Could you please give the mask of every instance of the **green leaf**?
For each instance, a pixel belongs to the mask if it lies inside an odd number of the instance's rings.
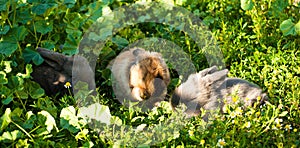
[[[72,106],[68,106],[70,107],[64,108],[62,110],[60,116],[60,124],[63,128],[68,130],[73,133],[75,133],[79,131],[80,127],[78,120],[78,117],[76,116],[76,112],[74,107]]]
[[[30,73],[32,73],[33,69],[32,71],[32,65],[30,64],[26,64],[26,68],[25,69],[26,73],[25,74],[19,73],[16,75],[20,78],[18,79],[21,80],[24,78],[30,78],[30,76],[31,78]]]
[[[292,19],[290,19],[283,21],[280,25],[280,29],[283,33],[284,36],[291,35],[296,35],[295,24],[290,20]]]
[[[5,35],[10,29],[9,25],[3,25],[5,26],[1,27],[0,31],[0,35]]]
[[[0,0],[0,11],[4,11],[7,10],[8,5],[6,4],[10,1],[4,0]]]
[[[13,97],[11,96],[12,95],[8,96],[0,102],[2,102],[2,104],[7,105],[12,101],[13,101]]]
[[[98,103],[94,103],[96,104],[89,105],[88,107],[83,107],[79,108],[78,114],[82,117],[84,118],[88,118],[89,120],[94,119],[96,121],[100,121],[98,122],[104,123],[108,125],[110,124],[111,116],[110,111],[108,107],[109,106],[102,105]]]
[[[18,46],[18,44],[16,43],[14,43],[2,41],[0,43],[0,54],[4,54],[5,56],[9,56],[17,50]]]
[[[10,124],[12,120],[11,119],[11,109],[10,108],[6,108],[5,112],[0,119],[1,131],[5,131],[4,130],[9,124],[9,122]]]
[[[102,16],[102,7],[105,6],[102,1],[97,1],[93,3],[90,3],[88,6],[88,11],[86,15],[90,16],[90,19],[94,21],[95,21],[100,17]]]
[[[39,20],[41,21],[38,21],[35,23],[36,31],[42,34],[45,34],[52,31],[53,29],[53,21]]]
[[[8,88],[14,89],[19,88],[19,86],[22,82],[22,80],[21,80],[16,76],[12,76],[8,78],[9,82],[7,86],[8,86]]]
[[[19,26],[21,27],[13,28],[13,34],[14,34],[17,41],[24,41],[26,36],[27,36],[28,32],[26,28],[24,27],[26,26]]]
[[[10,141],[14,141],[21,137],[23,135],[21,131],[17,130],[13,130],[15,131],[9,132],[10,131],[4,132],[2,136],[0,136],[0,141],[6,141],[6,142]]]
[[[44,110],[50,113],[52,116],[57,117],[57,114],[58,110],[56,106],[53,102],[52,100],[47,97],[45,98],[40,98],[38,99],[36,104],[39,104],[36,107],[42,110]]]
[[[58,129],[56,125],[55,119],[46,111],[42,111],[38,113],[38,119],[39,123],[44,125],[44,127],[45,125],[48,132],[48,133],[52,133],[51,132],[54,128],[58,133]]]
[[[76,2],[76,0],[64,0],[64,4],[68,7],[66,8],[70,8],[74,7],[74,6]]]
[[[27,99],[28,97],[28,92],[27,92],[23,90],[22,91],[18,91],[18,96],[22,99]]]
[[[253,0],[241,0],[241,8],[246,11],[247,10],[251,10],[252,9],[254,5],[252,1]]]
[[[34,125],[35,122],[37,118],[36,115],[34,115],[32,111],[29,111],[27,112],[25,118],[26,116],[26,120],[23,124],[22,127],[26,129],[31,129]]]
[[[23,52],[23,57],[26,63],[29,63],[30,61],[34,61],[32,62],[36,65],[39,65],[43,63],[44,61],[44,60],[39,53],[33,50],[32,50],[28,47],[26,47]]]
[[[5,67],[4,71],[7,73],[10,73],[12,70],[11,65],[12,61],[4,61],[4,65]]]
[[[108,38],[109,37],[112,35],[113,26],[107,26],[104,28],[100,29],[100,33],[99,34],[100,38],[102,41],[106,41]],[[99,41],[98,39],[97,41]]]
[[[120,47],[118,48],[123,48],[127,46],[129,43],[129,41],[127,39],[123,38],[118,35],[117,36],[112,38],[112,42],[118,45]]]
[[[27,82],[26,85],[28,85],[29,89],[28,88],[28,93],[32,98],[37,99],[43,96],[44,95],[44,91],[40,86],[38,83],[31,81],[29,82]]]
[[[5,96],[7,97],[7,96],[11,94],[11,89],[10,89],[3,85],[0,85],[0,93]]]
[[[22,24],[26,24],[30,22],[34,17],[33,15],[32,17],[31,10],[30,8],[23,8],[25,9],[21,9],[20,11],[17,11],[16,21],[22,23]]]
[[[93,32],[91,32],[88,37],[90,39],[94,41],[98,41],[102,38],[100,36]]]
[[[41,44],[42,46],[41,47],[51,50],[55,48],[55,46],[56,42],[50,41],[42,41]],[[58,38],[60,38],[59,36]]]
[[[298,21],[298,22],[295,26],[295,30],[298,35],[300,35],[300,21]]]
[[[41,3],[39,3],[35,5],[32,7],[32,12],[38,15],[42,15],[50,8],[55,6],[56,4],[47,3],[43,4]]]
[[[19,120],[20,122],[20,118],[23,113],[23,110],[20,108],[18,107],[14,109],[11,113],[11,119],[14,121],[18,121]]]
[[[278,115],[280,116],[278,117],[283,117],[287,115],[288,113],[288,111],[284,111]]]
[[[214,17],[210,16],[208,16],[203,19],[203,23],[206,25],[210,25],[210,24],[214,23]]]
[[[8,79],[6,77],[6,73],[4,71],[0,71],[0,84],[3,84],[1,85],[6,84],[8,83]]]
[[[111,124],[114,124],[120,126],[122,125],[122,120],[117,116],[112,116],[111,119]]]

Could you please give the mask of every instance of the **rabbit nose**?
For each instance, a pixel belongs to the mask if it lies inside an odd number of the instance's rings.
[[[160,75],[158,75],[154,78],[162,79],[164,78]]]

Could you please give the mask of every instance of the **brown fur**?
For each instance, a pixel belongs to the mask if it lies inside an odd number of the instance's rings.
[[[115,81],[114,85],[116,94],[118,99],[122,102],[124,102],[124,99],[128,99],[132,101],[142,101],[150,98],[161,97],[166,94],[165,90],[170,80],[169,72],[167,67],[164,61],[159,53],[146,51],[140,48],[134,48],[120,54],[115,60],[112,69],[113,77]],[[152,102],[149,100],[151,104],[157,101]]]

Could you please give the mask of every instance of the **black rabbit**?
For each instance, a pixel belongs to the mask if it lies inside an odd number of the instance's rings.
[[[79,81],[86,82],[89,86],[89,90],[95,90],[95,82],[94,73],[90,66],[88,62],[84,57],[77,55],[71,56],[67,56],[47,49],[41,48],[36,49],[45,61],[40,65],[33,65],[33,71],[31,75],[34,81],[40,84],[40,85],[45,91],[46,95],[51,96],[62,95],[71,93],[72,94],[74,93],[73,89],[74,88],[69,88],[75,85]]]

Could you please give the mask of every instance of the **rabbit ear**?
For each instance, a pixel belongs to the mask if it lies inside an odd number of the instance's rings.
[[[217,66],[213,66],[209,68],[207,68],[199,72],[198,74],[200,77],[204,77],[209,74],[211,74],[217,71],[218,71]]]
[[[225,70],[218,71],[211,74],[205,76],[203,79],[207,81],[211,84],[215,83],[219,81],[224,81],[228,73],[228,69],[223,69]]]
[[[38,47],[40,48],[37,48],[38,53],[42,56],[47,64],[55,69],[61,69],[64,65],[66,60],[67,62],[68,58],[68,57],[62,54],[58,53],[55,52],[47,49],[42,48]]]
[[[134,50],[133,48],[133,52],[132,50],[133,55],[138,56],[140,54],[145,52],[145,50],[141,48],[135,48]]]

